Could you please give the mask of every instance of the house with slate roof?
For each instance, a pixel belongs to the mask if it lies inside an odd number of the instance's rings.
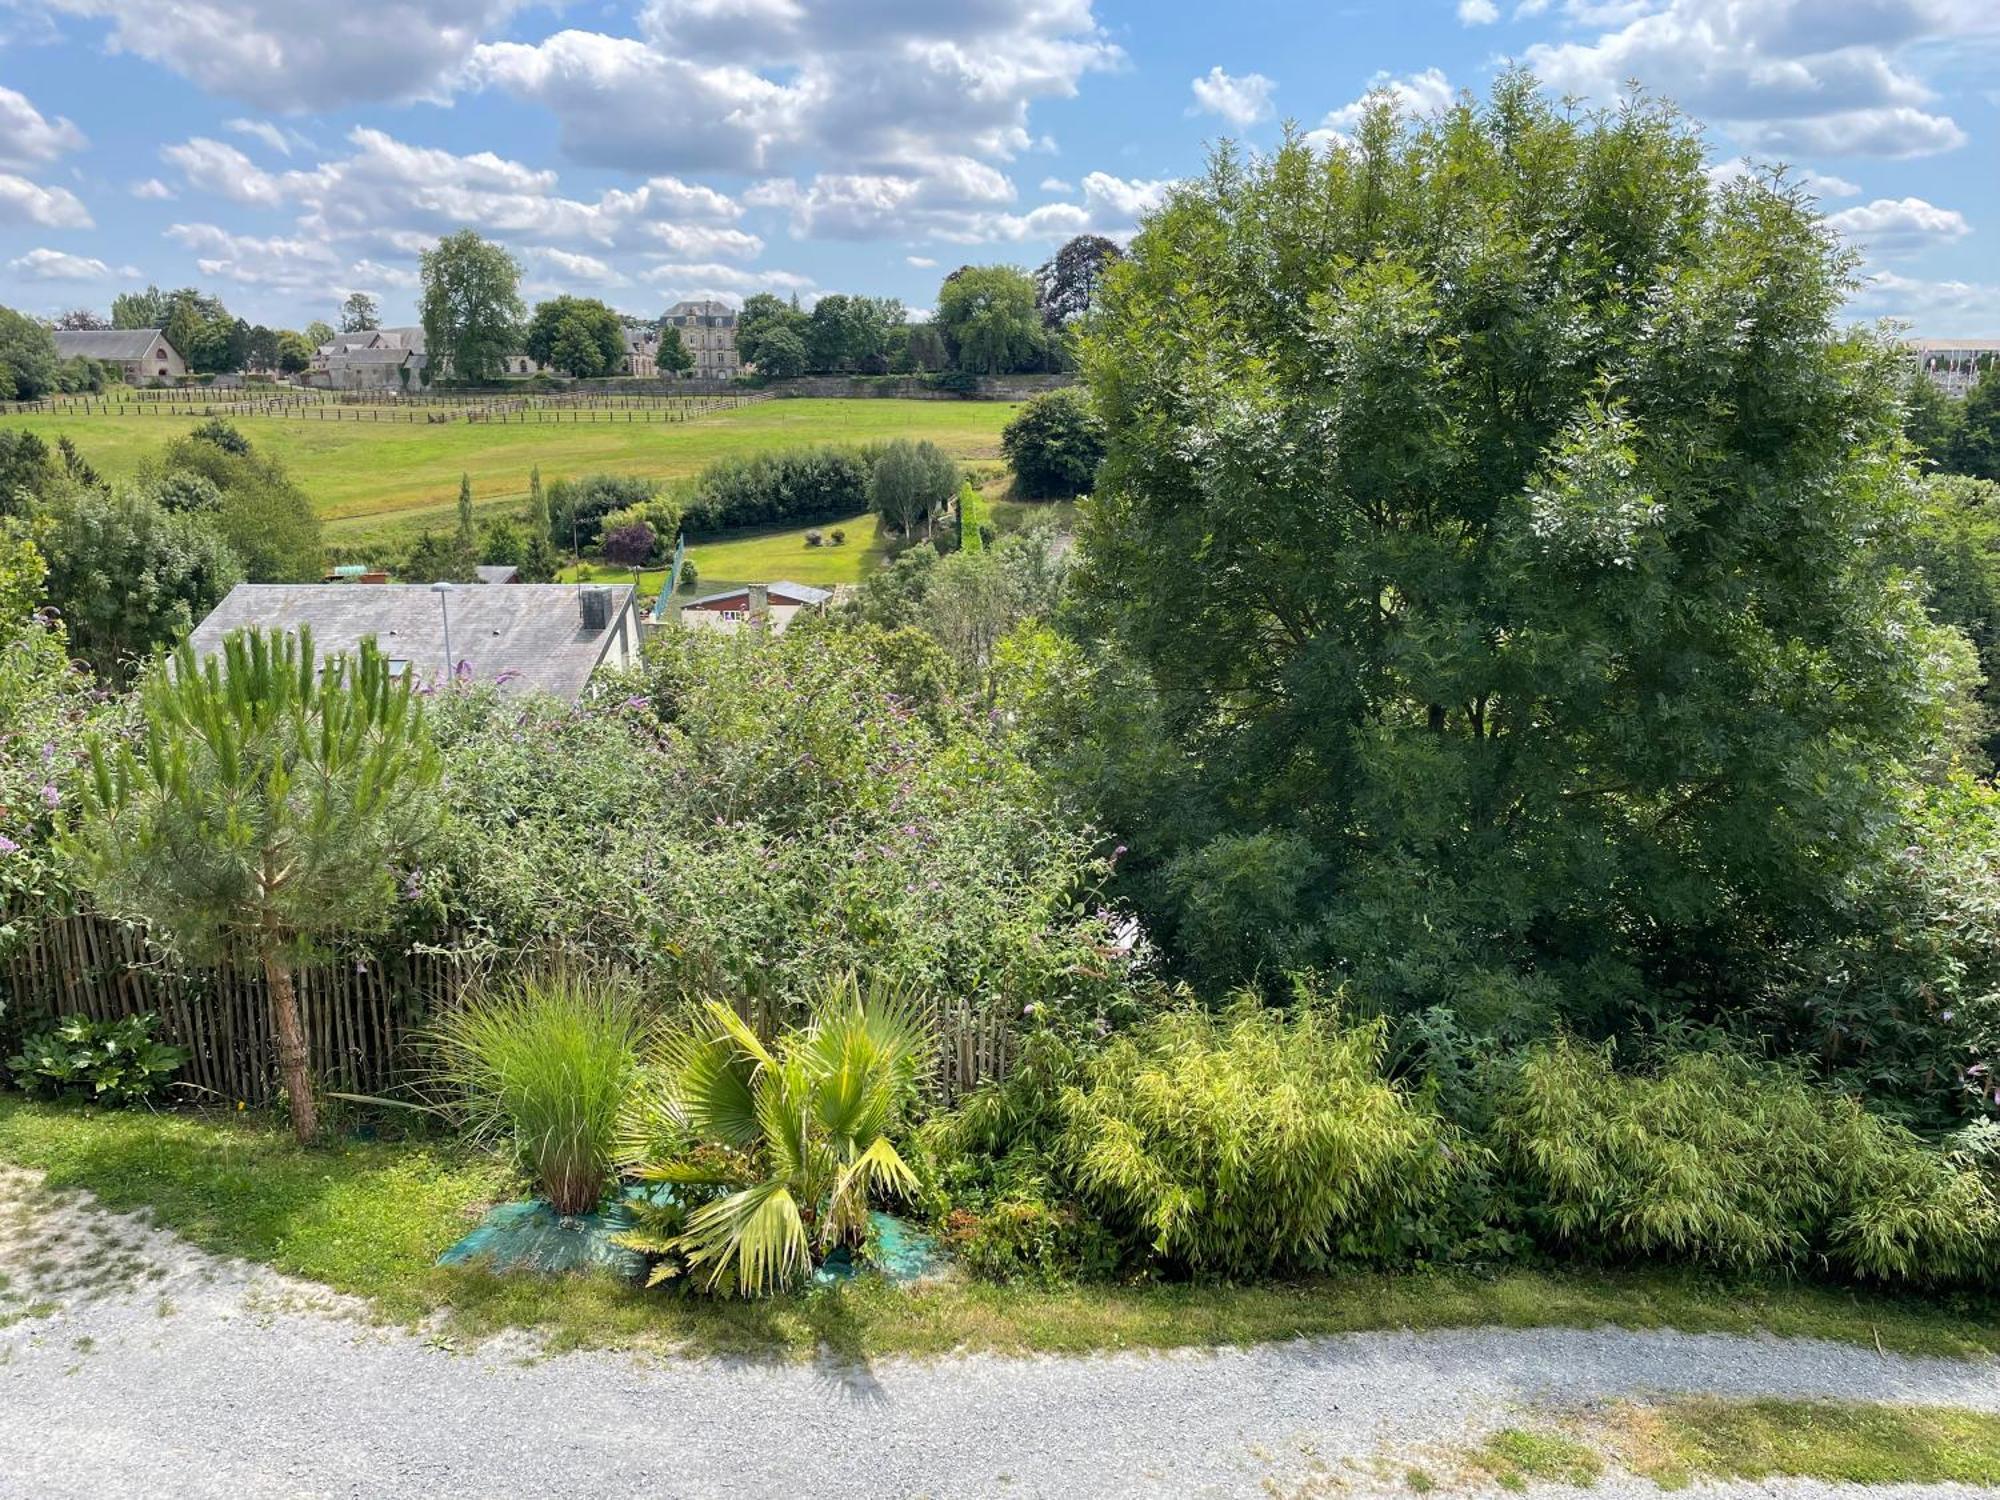
[[[496,685],[503,694],[549,693],[573,702],[583,695],[595,673],[634,662],[640,647],[640,628],[631,585],[456,585],[442,592],[428,584],[240,584],[194,630],[188,639],[197,656],[216,655],[228,633],[244,628],[311,629],[316,650],[326,655],[355,651],[370,636],[391,663],[431,684],[454,678]]]

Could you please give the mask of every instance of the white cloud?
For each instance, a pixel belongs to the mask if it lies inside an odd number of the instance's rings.
[[[1940,337],[1966,336],[1991,337],[2000,326],[2000,283],[1978,283],[1955,280],[1930,280],[1906,277],[1890,271],[1876,269],[1850,301],[1850,310],[1868,315],[1895,318],[1912,324],[1919,334]]]
[[[1551,89],[1603,102],[1615,98],[1630,77],[1728,132],[1737,142],[1763,152],[1902,157],[1953,149],[1967,138],[1953,119],[1930,108],[1934,94],[1905,60],[1950,39],[2000,35],[2000,10],[1984,0],[1869,0],[1865,3],[1808,6],[1799,0],[1653,0],[1649,3],[1571,10],[1582,23],[1612,27],[1591,41],[1534,45],[1523,59]]]
[[[294,0],[40,0],[54,11],[109,20],[111,48],[134,53],[178,72],[211,93],[239,99],[275,112],[322,111],[362,102],[392,102],[443,97],[443,87],[481,40],[527,4],[527,0],[341,0],[329,6]]]
[[[1043,178],[1038,186],[1040,191],[1066,195],[1075,192],[1075,185],[1071,182],[1059,177],[1052,176]]]
[[[912,179],[952,171],[960,161],[1000,162],[1036,146],[1028,111],[1038,99],[1073,96],[1086,72],[1115,65],[1122,55],[1097,26],[1089,0],[969,0],[922,5],[906,0],[656,0],[644,8],[636,37],[570,28],[532,44],[500,41],[476,48],[465,74],[469,86],[503,90],[554,112],[563,149],[580,162],[651,172],[705,170],[773,175],[808,165],[834,176]]]
[[[1440,68],[1432,67],[1399,79],[1385,72],[1376,72],[1363,96],[1327,114],[1318,130],[1308,137],[1323,141],[1328,135],[1345,137],[1359,124],[1371,97],[1379,93],[1387,94],[1403,114],[1420,118],[1441,113],[1452,104],[1453,92],[1447,77]]]
[[[236,118],[226,122],[226,129],[261,141],[280,154],[290,158],[295,148],[310,149],[312,142],[297,131],[281,127],[271,121]]]
[[[247,155],[235,147],[208,138],[199,137],[161,149],[161,158],[180,172],[187,187],[244,204],[275,208],[284,202],[285,190],[280,178],[257,168]]]
[[[1950,243],[1971,234],[1971,226],[1959,211],[1941,208],[1915,196],[1895,200],[1883,198],[1829,215],[1825,223],[1854,243],[1877,254],[1905,254],[1934,245]]]
[[[1495,0],[1459,0],[1457,7],[1457,16],[1462,25],[1491,25],[1499,20],[1500,12]]]
[[[1274,80],[1260,73],[1231,75],[1218,65],[1211,68],[1208,74],[1191,80],[1191,89],[1195,102],[1188,113],[1211,113],[1240,128],[1270,117],[1273,112],[1272,96],[1277,86]]]
[[[0,224],[30,223],[50,228],[87,229],[94,227],[92,218],[80,200],[68,190],[60,187],[46,187],[12,173],[0,173]]]
[[[8,268],[27,279],[40,280],[76,280],[83,281],[105,279],[112,275],[111,268],[99,259],[71,254],[47,248],[36,248],[8,262]]]
[[[613,287],[629,284],[627,278],[606,260],[595,256],[563,250],[555,247],[540,246],[531,248],[527,253],[530,261],[558,277],[561,284],[585,283],[596,286]]]
[[[912,268],[923,269],[931,269],[936,267],[939,263],[934,257],[911,255],[905,257],[905,263]]]
[[[815,285],[810,276],[782,270],[751,268],[718,264],[659,263],[642,272],[641,277],[648,282],[676,287],[700,287],[715,290],[747,291],[756,289],[805,290]]]
[[[48,163],[87,144],[85,134],[68,119],[59,116],[52,120],[45,117],[26,96],[10,88],[0,87],[0,167],[32,167]]]
[[[1862,190],[1859,185],[1837,175],[1822,173],[1808,169],[1797,174],[1797,181],[1808,191],[1820,198],[1840,198],[1858,196]]]
[[[332,290],[341,268],[341,259],[324,240],[296,237],[238,235],[209,223],[172,224],[165,235],[193,253],[202,276],[295,292]]]
[[[158,201],[174,199],[177,195],[173,189],[158,178],[149,178],[132,184],[130,191],[135,198]]]

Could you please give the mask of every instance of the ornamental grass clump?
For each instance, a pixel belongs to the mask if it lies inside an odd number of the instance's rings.
[[[1687,1260],[1733,1269],[1820,1268],[1880,1281],[1949,1282],[1991,1275],[2000,1243],[2000,1203],[1984,1175],[1847,1097],[1816,1088],[1795,1071],[1723,1049],[1676,1051],[1645,1072],[1616,1071],[1607,1052],[1562,1039],[1529,1053],[1501,1101],[1494,1130],[1501,1161],[1518,1187],[1530,1225],[1557,1249]]]
[[[579,1216],[595,1208],[612,1180],[620,1120],[637,1073],[642,1026],[636,1005],[625,992],[600,982],[571,977],[541,977],[524,980],[513,991],[467,1005],[439,1022],[433,1034],[438,1082],[474,1137],[511,1142],[535,1183],[559,1213]]]
[[[1170,1012],[1111,1042],[1088,1066],[1084,1082],[1063,1092],[1064,1127],[1055,1144],[1056,1167],[1085,1205],[1124,1238],[1130,1251],[1196,1274],[1234,1277],[1325,1269],[1344,1260],[1391,1260],[1409,1252],[1472,1159],[1447,1124],[1381,1076],[1382,1027],[1344,1025],[1326,1007],[1309,1002],[1290,1018],[1250,1002],[1219,1017],[1192,1010]]]

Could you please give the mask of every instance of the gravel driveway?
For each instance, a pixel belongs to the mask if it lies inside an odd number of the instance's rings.
[[[1407,1464],[1466,1445],[1529,1411],[1615,1397],[1687,1392],[1890,1400],[2000,1410],[2000,1365],[1888,1356],[1834,1344],[1678,1334],[1556,1330],[1378,1334],[1206,1354],[879,1362],[869,1367],[649,1360],[592,1352],[531,1361],[500,1343],[463,1355],[432,1348],[417,1335],[362,1326],[341,1297],[258,1268],[215,1260],[136,1220],[46,1198],[25,1173],[0,1172],[0,1491],[7,1500],[243,1497],[517,1497],[1272,1496],[1314,1497],[1395,1488]],[[1816,1496],[1835,1493],[1824,1485],[1707,1487],[1686,1493]],[[1911,1487],[1860,1491],[1872,1498],[1970,1493]],[[1643,1482],[1611,1480],[1595,1494],[1659,1494]]]

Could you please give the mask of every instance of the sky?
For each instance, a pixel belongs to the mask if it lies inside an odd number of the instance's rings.
[[[1851,313],[1906,319],[1920,335],[2000,336],[2000,0],[1201,0],[95,0],[0,0],[0,302],[39,314],[108,304],[126,286],[200,284],[251,321],[299,328],[357,288],[379,296],[388,322],[414,321],[418,252],[442,234],[470,225],[516,253],[530,300],[567,290],[649,317],[683,297],[843,291],[900,296],[913,310],[931,307],[941,275],[966,261],[1036,265],[1078,231],[1121,236],[1223,136],[1268,149],[1285,126],[1340,132],[1371,87],[1389,87],[1421,114],[1523,62],[1559,93],[1608,102],[1633,78],[1705,122],[1718,174],[1752,163],[1789,163],[1863,257],[1868,280]]]

